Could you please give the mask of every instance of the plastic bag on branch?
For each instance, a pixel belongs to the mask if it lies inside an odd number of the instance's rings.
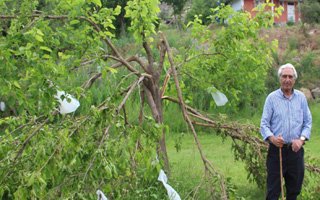
[[[73,97],[69,94],[68,94],[63,91],[58,90],[56,96],[55,94],[55,98],[59,101],[60,104],[59,111],[61,114],[65,114],[75,112],[76,110],[80,105],[79,101]]]
[[[101,190],[97,190],[96,193],[98,196],[98,200],[108,200],[108,199]]]
[[[224,106],[228,101],[227,97],[224,94],[218,90],[213,86],[214,87],[209,87],[207,90],[212,96],[217,106]]]
[[[167,193],[169,197],[170,200],[181,200],[181,199],[178,193],[168,184],[167,183],[167,177],[163,170],[160,170],[159,177],[158,176],[158,181],[162,182],[167,191]]]
[[[4,112],[6,107],[5,103],[2,101],[0,103],[0,110]]]

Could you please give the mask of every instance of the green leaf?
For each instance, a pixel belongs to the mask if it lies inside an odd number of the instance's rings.
[[[117,124],[116,122],[116,127],[118,127],[118,128],[122,126],[122,125],[119,121]]]
[[[36,173],[32,173],[27,183],[27,187],[28,186],[34,185],[33,184],[35,180]]]
[[[4,190],[1,186],[0,191],[0,198],[3,199]]]
[[[110,66],[105,66],[105,71],[109,71],[113,74],[118,72],[118,70],[114,68],[108,67]]]
[[[75,20],[70,21],[70,24],[73,25],[80,23],[80,21],[75,19]]]
[[[14,199],[29,199],[27,198],[28,196],[28,191],[24,188],[20,186],[17,191],[15,191],[14,195]]]
[[[38,178],[39,181],[42,185],[46,185],[47,184],[45,180],[39,175]]]
[[[116,28],[113,24],[109,24],[109,27],[113,29],[117,29]]]
[[[44,36],[44,33],[39,29],[37,29],[36,32],[37,35]]]
[[[115,9],[114,8],[114,13],[113,14],[117,16],[118,15],[121,13],[121,6],[117,5]]]
[[[45,54],[41,57],[44,59],[52,59],[52,57],[50,55],[46,54]]]
[[[103,6],[102,5],[101,1],[99,0],[90,0],[87,2],[92,3],[93,3],[99,7]]]
[[[14,81],[13,84],[16,88],[21,89],[21,88],[20,84],[16,81]]]
[[[35,39],[40,42],[44,42],[43,37],[39,35],[35,35]]]
[[[52,50],[48,47],[44,46],[40,46],[40,49],[50,52],[52,52]]]
[[[65,60],[70,58],[70,55],[67,55],[62,52],[58,52],[58,56],[62,59]]]

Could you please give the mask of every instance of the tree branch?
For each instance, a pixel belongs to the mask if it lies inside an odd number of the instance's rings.
[[[139,124],[142,125],[143,119],[144,104],[145,100],[145,94],[143,86],[140,90],[140,104],[139,119]]]
[[[135,61],[140,65],[144,72],[147,72],[147,69],[145,65],[142,61],[141,59],[140,59],[136,56],[132,56],[128,58],[127,57],[126,61],[129,62]],[[111,66],[111,68],[117,68],[123,65],[123,63],[117,59],[114,58],[114,60],[116,60],[119,62]],[[111,56],[108,57],[112,58]]]
[[[29,142],[40,130],[49,120],[49,118],[46,118],[41,124],[34,129],[34,130],[29,136],[23,143],[22,146],[19,150],[15,158],[14,157],[14,162],[21,156],[24,150]]]
[[[126,101],[132,92],[135,87],[139,84],[140,84],[140,83],[144,78],[144,76],[141,76],[140,78],[131,85],[129,90],[124,98],[120,104],[117,109],[117,114],[120,110],[121,109],[122,109]]]
[[[144,86],[144,90],[147,98],[147,102],[151,110],[153,117],[157,123],[158,121],[159,123],[160,115],[157,108],[156,104],[150,91],[147,87]]]
[[[146,72],[150,74],[154,74],[153,63],[154,63],[154,59],[152,55],[152,51],[150,47],[147,42],[143,42],[143,46],[147,55],[148,63],[147,71]]]
[[[91,87],[95,81],[101,77],[102,73],[96,73],[91,77],[84,83],[83,83],[81,87],[85,89],[87,89]],[[128,63],[129,62],[136,61],[145,71],[145,67],[142,61],[136,56],[131,56],[133,57],[127,58]],[[121,66],[123,66],[123,64],[120,59],[118,59],[115,57],[109,55],[107,56],[115,60],[119,61],[119,62],[111,66],[111,68],[117,68]],[[152,77],[151,75],[143,73],[142,76],[150,78]],[[93,61],[86,61],[86,64],[89,64]],[[136,74],[136,71],[132,72],[135,74]]]
[[[215,175],[219,174],[214,168],[210,162],[207,159],[202,150],[202,148],[195,129],[187,113],[185,105],[183,100],[181,88],[180,87],[178,78],[176,70],[171,54],[169,45],[164,35],[165,34],[160,33],[165,46],[166,46],[166,49],[171,68],[175,83],[177,92],[178,94],[179,103],[183,113],[183,115],[186,121],[191,129],[196,143],[201,157],[205,166],[205,170],[211,174],[211,175]],[[221,198],[224,200],[228,199],[227,198],[226,186],[225,185],[223,176],[221,174],[219,175],[223,178],[220,178],[220,185],[222,194]]]
[[[203,116],[200,112],[193,108],[185,104],[185,108],[190,112],[199,116]],[[162,99],[171,101],[172,102],[179,104],[179,100],[176,99],[168,96],[163,96]],[[215,123],[213,122],[215,121],[211,120],[212,123]]]
[[[166,48],[164,43],[161,39],[159,46],[160,56],[159,61],[158,72],[160,75],[163,69],[164,62],[166,53]]]
[[[169,69],[166,75],[164,80],[163,85],[160,92],[161,92],[161,97],[162,99],[165,92],[168,82],[170,78],[170,76],[171,70]]]
[[[97,149],[99,150],[104,142],[107,138],[109,135],[109,130],[111,126],[110,124],[107,128],[106,128],[101,140],[100,141],[99,145]],[[96,154],[95,153],[84,175],[82,183],[83,182],[84,182],[88,174],[88,173],[91,169],[96,158]]]
[[[88,80],[84,83],[83,83],[81,87],[85,89],[87,89],[91,87],[94,82],[102,76],[102,73],[97,73],[95,74]]]

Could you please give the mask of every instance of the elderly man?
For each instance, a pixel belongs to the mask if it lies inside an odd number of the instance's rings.
[[[296,200],[301,191],[304,175],[304,153],[303,144],[310,138],[312,122],[312,118],[305,95],[301,92],[293,88],[297,77],[297,72],[292,64],[285,64],[280,67],[278,71],[278,75],[281,87],[268,95],[265,102],[261,122],[261,134],[264,140],[268,141],[270,145],[269,146],[267,158],[267,189],[266,200],[278,200],[281,190],[280,167],[279,150],[282,149],[282,163],[283,177],[285,181],[286,193],[286,200]]]

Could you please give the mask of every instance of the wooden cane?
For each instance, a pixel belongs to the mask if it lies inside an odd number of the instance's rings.
[[[279,151],[280,165],[280,178],[281,190],[282,200],[284,200],[284,194],[283,181],[283,177],[282,162],[282,147],[279,147]]]

